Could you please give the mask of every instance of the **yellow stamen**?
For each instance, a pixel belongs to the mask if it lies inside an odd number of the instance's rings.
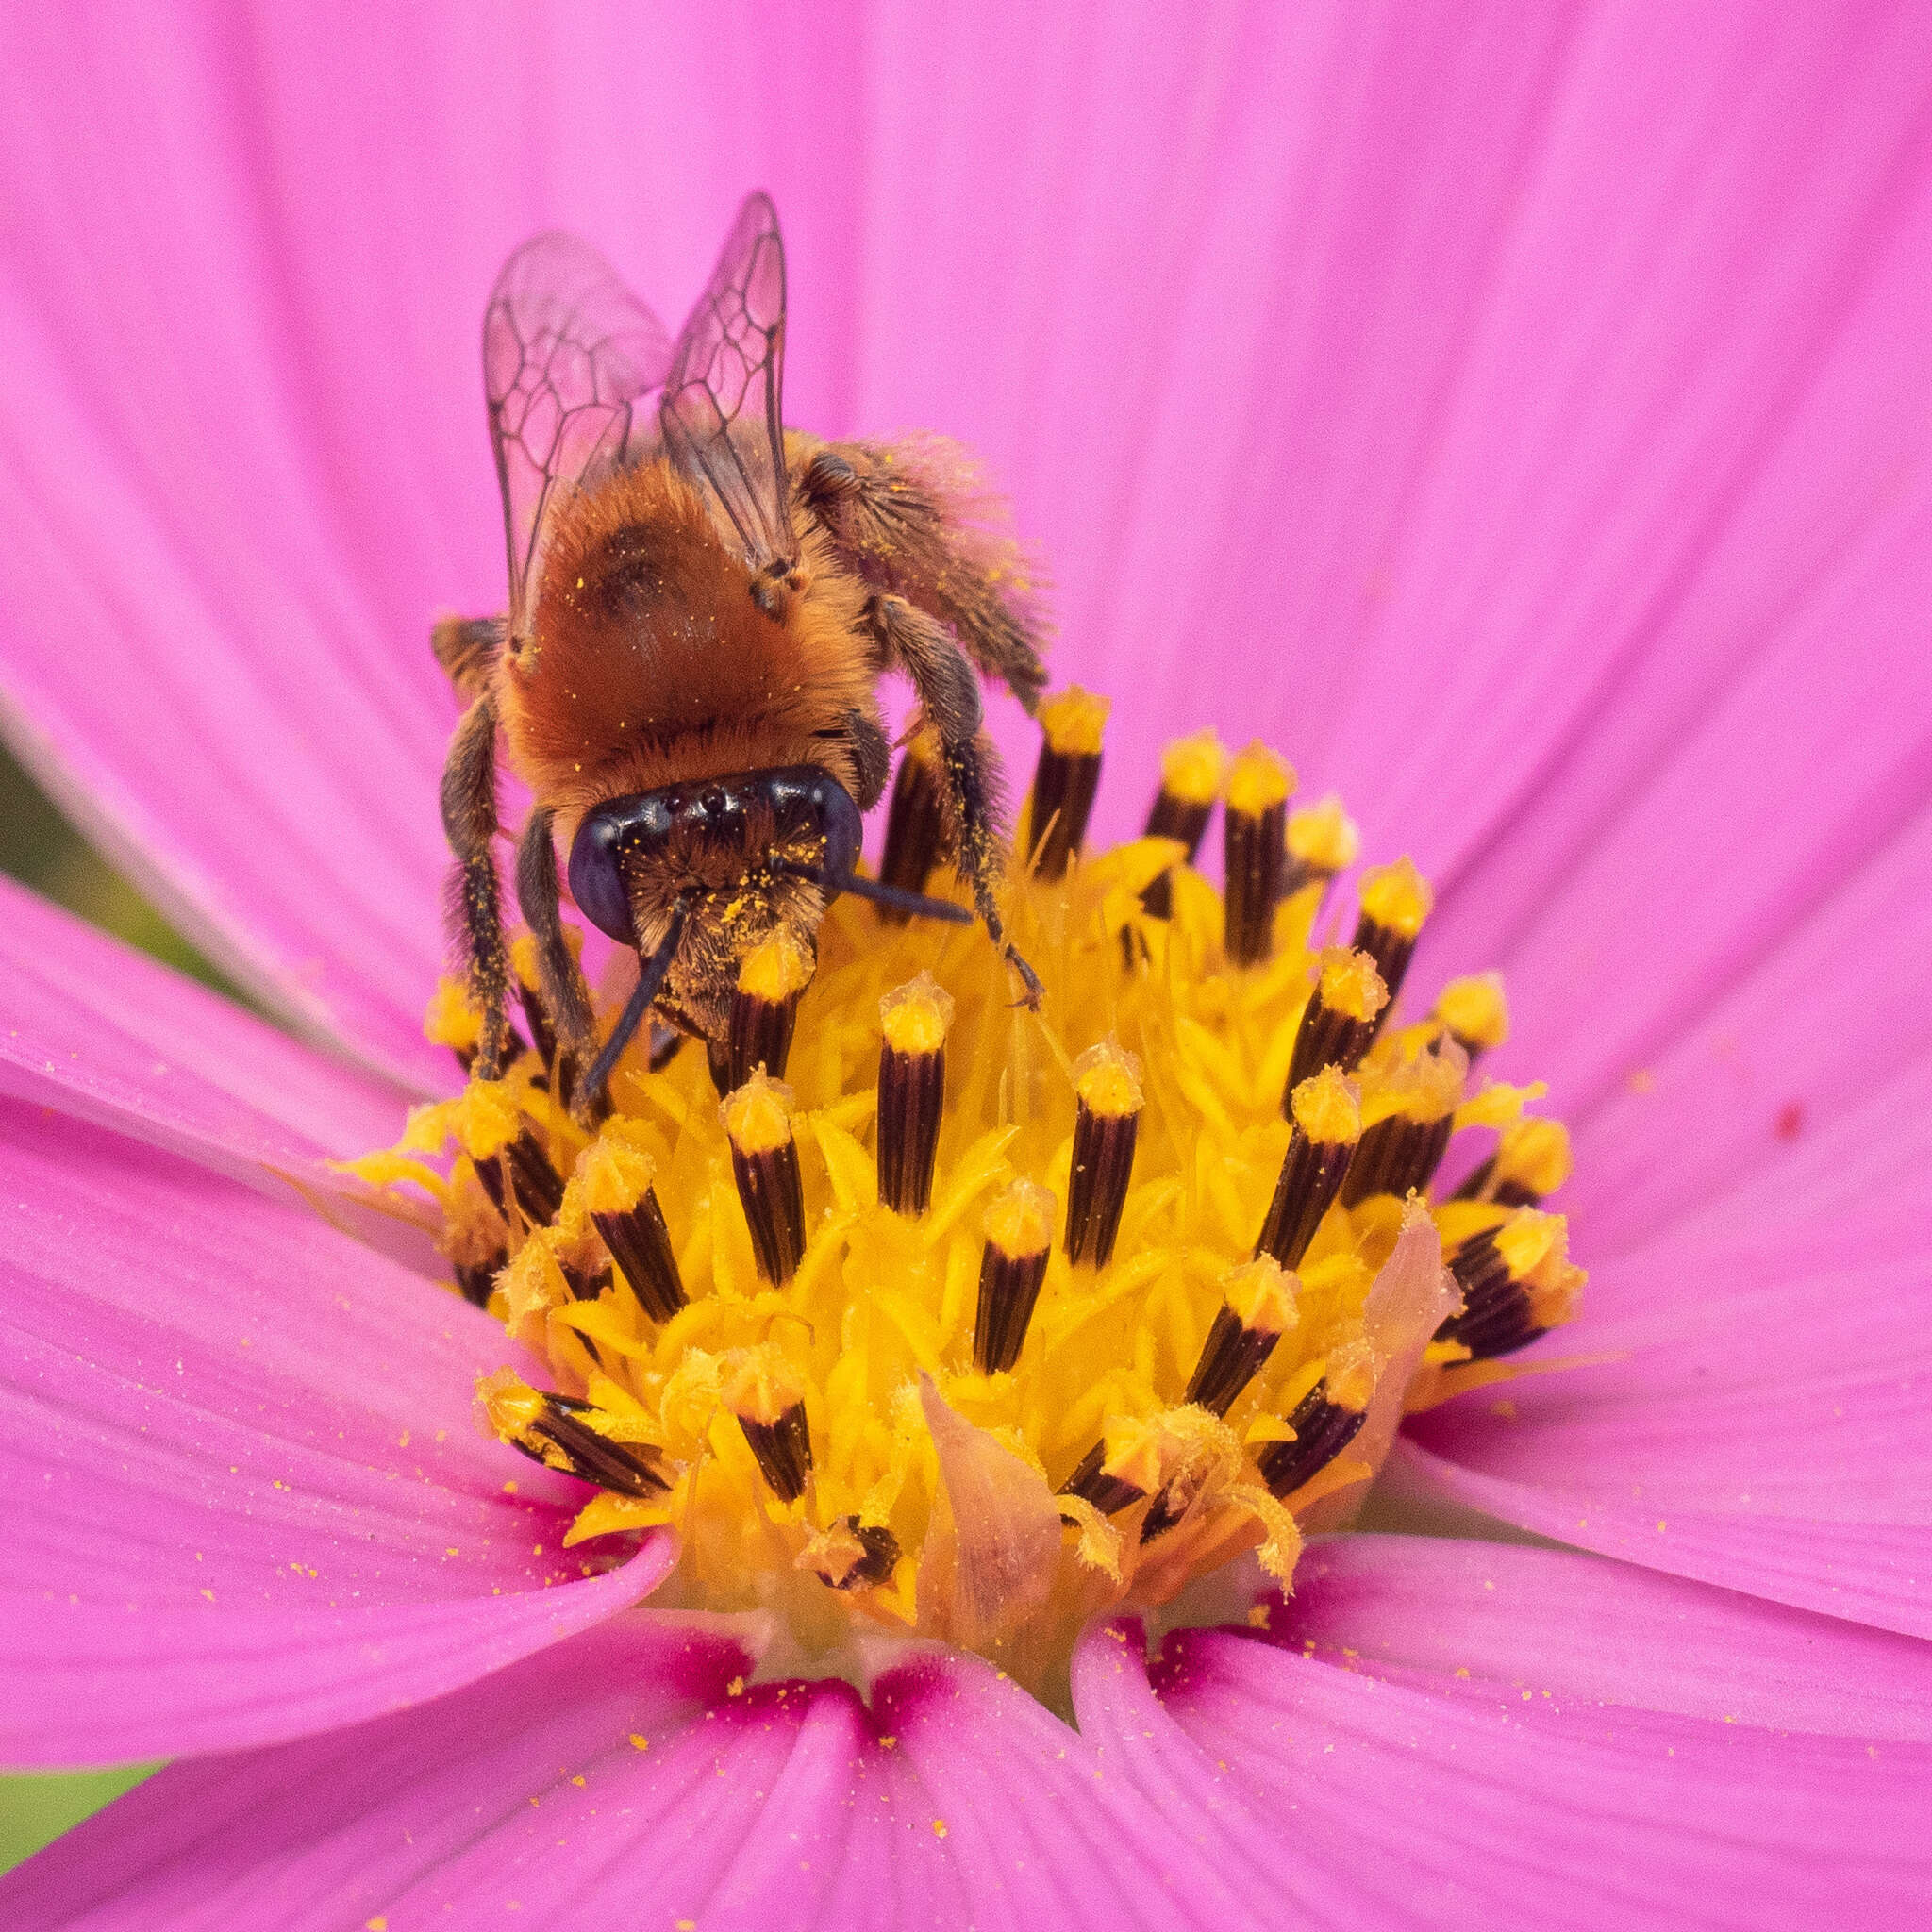
[[[845,894],[809,935],[779,934],[741,958],[737,998],[785,1012],[789,1058],[716,1097],[709,1054],[686,1050],[654,1072],[641,1035],[609,1084],[616,1113],[590,1132],[565,1111],[537,1054],[411,1116],[396,1150],[358,1164],[370,1180],[428,1194],[462,1287],[547,1360],[542,1389],[506,1370],[478,1388],[490,1432],[589,1485],[575,1541],[669,1526],[679,1554],[655,1601],[684,1611],[764,1613],[804,1668],[859,1674],[860,1639],[912,1636],[970,1645],[1062,1704],[1073,1641],[1102,1611],[1159,1608],[1205,1574],[1252,1552],[1286,1583],[1304,1530],[1342,1524],[1384,1454],[1408,1391],[1517,1348],[1569,1314],[1581,1283],[1563,1219],[1538,1206],[1570,1170],[1563,1127],[1523,1111],[1541,1090],[1471,1082],[1467,1060],[1506,1037],[1507,1005],[1492,974],[1451,980],[1429,1018],[1380,1031],[1432,894],[1408,860],[1366,874],[1355,945],[1317,948],[1318,882],[1356,861],[1357,831],[1336,799],[1288,814],[1292,768],[1259,744],[1230,759],[1211,732],[1169,745],[1150,836],[1076,859],[1108,718],[1105,701],[1068,690],[1041,707],[1059,870],[1017,841],[998,903],[1008,936],[1043,981],[1040,1008],[1016,1008],[1010,970],[983,931],[899,919]],[[1187,858],[1221,796],[1248,865],[1241,919]],[[1497,1139],[1490,1160],[1448,1159],[1461,1196],[1430,1198],[1444,1142],[1465,1128]],[[475,1020],[445,985],[430,1030],[459,1052]],[[924,876],[940,847],[906,817],[907,876]]]

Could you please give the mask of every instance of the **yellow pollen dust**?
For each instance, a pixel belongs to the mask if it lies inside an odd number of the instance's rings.
[[[785,1083],[769,1078],[760,1068],[719,1107],[720,1117],[732,1142],[746,1155],[768,1152],[782,1147],[792,1140],[793,1092]]]
[[[986,1240],[1005,1255],[1015,1257],[1038,1256],[1050,1247],[1057,1202],[1051,1192],[1037,1183],[1022,1178],[1012,1181],[995,1195],[982,1217],[982,1227]]]
[[[429,1196],[460,1286],[543,1365],[486,1379],[479,1407],[492,1434],[586,1484],[571,1539],[592,1560],[619,1560],[641,1531],[675,1535],[677,1559],[652,1604],[710,1613],[758,1612],[774,1645],[768,1671],[868,1678],[878,1639],[933,1640],[976,1650],[1051,1704],[1064,1705],[1073,1642],[1097,1614],[1160,1608],[1204,1575],[1247,1560],[1286,1585],[1303,1535],[1349,1524],[1408,1403],[1519,1372],[1504,1322],[1466,1303],[1449,1268],[1460,1244],[1490,1238],[1541,1327],[1567,1313],[1583,1280],[1545,1196],[1569,1171],[1564,1130],[1523,1111],[1541,1090],[1489,1081],[1456,1040],[1488,1046],[1491,980],[1456,982],[1429,1021],[1395,1012],[1373,958],[1331,944],[1341,891],[1310,877],[1275,908],[1269,957],[1231,967],[1222,894],[1164,839],[1094,850],[1052,881],[1009,861],[998,899],[1008,936],[1044,987],[1036,1011],[982,926],[892,919],[850,893],[832,901],[809,947],[773,944],[741,981],[763,997],[799,997],[787,1059],[720,1101],[703,1042],[687,1042],[655,1072],[646,1026],[610,1074],[608,1119],[587,1135],[559,1098],[569,1085],[529,1050],[503,1076],[414,1113],[396,1145],[352,1166],[374,1185]],[[1288,797],[1294,774],[1267,746],[1230,761],[1205,733],[1171,749],[1162,783],[1260,815]],[[1290,819],[1282,873],[1354,858],[1355,830],[1335,800]],[[881,1135],[903,1168],[941,1097],[926,1207],[902,1211],[880,1200]],[[1361,905],[1398,931],[1422,924],[1430,891],[1407,859],[1361,881]],[[1098,753],[1107,702],[1069,691],[1041,708],[1057,750]],[[1381,1168],[1351,1193],[1341,1177],[1370,1126],[1398,1114],[1452,1131],[1378,1134],[1377,1160],[1441,1159],[1441,1173]],[[1362,1026],[1310,1025],[1350,1057],[1287,1087],[1305,1014],[1314,1001]],[[944,1047],[893,1113],[879,1119],[881,1050],[915,1058]],[[1108,1262],[1068,1259],[1073,1220],[1108,1233]],[[439,988],[433,1036],[463,1047],[462,1000]],[[924,889],[967,907],[971,894],[941,865]]]
[[[1211,805],[1221,792],[1227,776],[1229,758],[1217,734],[1209,728],[1172,742],[1165,750],[1161,763],[1161,789],[1179,803],[1200,806]]]
[[[626,1213],[635,1208],[656,1180],[657,1160],[650,1144],[650,1137],[643,1124],[620,1117],[609,1121],[579,1159],[575,1176],[584,1211],[593,1215]]]
[[[1369,868],[1362,875],[1358,895],[1362,910],[1375,924],[1407,939],[1417,937],[1434,906],[1434,891],[1406,856],[1390,866]]]
[[[1072,685],[1044,698],[1038,707],[1037,718],[1050,748],[1064,756],[1096,755],[1101,751],[1105,726],[1111,708],[1111,700]]]
[[[1455,978],[1445,986],[1435,1003],[1434,1017],[1457,1039],[1484,1051],[1502,1044],[1507,1037],[1508,1016],[1501,975],[1493,972]]]
[[[953,999],[926,971],[885,996],[880,1000],[881,1028],[885,1042],[901,1055],[921,1056],[936,1052],[943,1043],[956,1007]]]
[[[1289,814],[1285,839],[1290,856],[1314,871],[1329,875],[1354,864],[1359,853],[1359,830],[1344,811],[1340,798],[1331,793],[1317,804]]]
[[[1227,1305],[1245,1329],[1280,1335],[1294,1325],[1298,1318],[1296,1303],[1301,1287],[1295,1274],[1285,1272],[1272,1257],[1262,1256],[1231,1270],[1223,1286]]]
[[[1074,1064],[1074,1089],[1079,1100],[1094,1114],[1118,1117],[1139,1112],[1144,1104],[1140,1061],[1110,1038],[1088,1049]]]
[[[1320,1071],[1296,1086],[1290,1099],[1293,1121],[1309,1141],[1329,1145],[1346,1145],[1359,1140],[1362,1124],[1357,1091],[1337,1067],[1330,1066]]]
[[[1561,1122],[1539,1117],[1523,1117],[1501,1129],[1495,1165],[1499,1174],[1543,1197],[1556,1191],[1570,1176],[1573,1163],[1568,1130]]]
[[[1228,777],[1225,796],[1228,809],[1248,817],[1258,817],[1271,808],[1283,804],[1298,783],[1292,766],[1277,753],[1257,740],[1236,756]]]
[[[1342,947],[1325,949],[1320,957],[1319,992],[1323,1003],[1328,1009],[1359,1021],[1374,1021],[1388,1004],[1388,992],[1378,969],[1369,956]]]
[[[741,991],[759,1000],[775,1005],[801,991],[811,978],[811,960],[789,932],[782,929],[752,951],[743,960],[738,982]]]

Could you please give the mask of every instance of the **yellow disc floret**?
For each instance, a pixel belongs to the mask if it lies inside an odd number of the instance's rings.
[[[846,892],[808,930],[781,930],[741,958],[734,1008],[784,1008],[787,1053],[672,1042],[644,1026],[619,1062],[594,1131],[569,1111],[571,1067],[531,1046],[503,1074],[412,1114],[396,1148],[356,1165],[372,1186],[413,1190],[464,1291],[538,1357],[479,1385],[481,1421],[499,1440],[591,1487],[571,1539],[592,1552],[643,1533],[675,1536],[676,1561],[652,1602],[685,1612],[758,1614],[790,1669],[869,1677],[884,1638],[967,1644],[1061,1705],[1074,1639],[1100,1613],[1164,1609],[1199,1579],[1248,1556],[1286,1583],[1304,1530],[1345,1525],[1406,1405],[1518,1370],[1512,1353],[1570,1313],[1581,1283],[1563,1218],[1541,1206],[1570,1171],[1563,1127],[1524,1111],[1541,1091],[1474,1079],[1469,1061],[1504,1039],[1507,1009],[1493,975],[1451,980],[1426,1021],[1388,1012],[1432,895],[1407,859],[1365,874],[1355,946],[1330,945],[1329,879],[1357,858],[1357,830],[1335,799],[1289,815],[1292,768],[1258,743],[1230,760],[1211,732],[1171,744],[1160,774],[1167,833],[1086,853],[1078,836],[1107,720],[1107,701],[1072,689],[1042,703],[1052,821],[1070,827],[1058,868],[1010,861],[997,905],[1007,938],[1042,983],[1037,1008],[983,927],[905,918]],[[1186,860],[1219,796],[1232,814],[1258,897],[1231,929],[1225,897]],[[439,987],[428,1031],[468,1064],[478,1024],[458,987]],[[541,1043],[541,960],[525,940],[515,953],[529,1038]]]

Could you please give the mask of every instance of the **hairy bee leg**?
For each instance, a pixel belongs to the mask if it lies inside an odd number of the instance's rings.
[[[904,597],[952,629],[978,669],[1004,683],[1031,715],[1046,682],[1023,554],[1010,539],[961,523],[958,504],[950,503],[929,454],[913,447],[846,443],[816,445],[795,470],[798,495],[830,540],[842,563],[864,581]]]
[[[445,832],[456,860],[450,886],[451,915],[465,963],[470,997],[483,1018],[473,1074],[483,1080],[501,1077],[509,1055],[512,1035],[508,1017],[508,960],[503,927],[500,885],[493,848],[498,826],[495,763],[497,722],[490,697],[479,694],[464,715],[452,741],[441,781],[441,803]]]
[[[559,1059],[579,1070],[589,1066],[596,1052],[594,1019],[588,985],[567,941],[560,916],[560,890],[553,836],[554,814],[549,807],[533,808],[519,843],[515,877],[519,907],[536,945],[540,991],[559,1045]]]
[[[1031,967],[1007,939],[992,891],[1001,873],[1000,808],[997,756],[982,731],[980,691],[974,669],[961,648],[931,616],[899,596],[882,595],[870,600],[868,617],[887,663],[902,669],[909,678],[935,734],[957,871],[973,891],[975,909],[991,938],[1022,979],[1026,1006],[1037,1008],[1041,997],[1041,984]]]
[[[461,698],[471,701],[485,693],[492,665],[502,647],[507,629],[504,617],[473,618],[446,615],[433,624],[430,643],[438,662]]]

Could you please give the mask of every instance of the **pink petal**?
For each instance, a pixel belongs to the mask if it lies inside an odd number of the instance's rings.
[[[1188,1820],[1206,1853],[1252,1909],[1325,1924],[1563,1925],[1687,1921],[1726,1925],[1907,1924],[1932,1901],[1932,1871],[1922,1826],[1932,1749],[1924,1741],[1927,1673],[1920,1648],[1852,1632],[1558,1553],[1356,1538],[1310,1551],[1294,1603],[1275,1606],[1275,1643],[1227,1631],[1172,1636],[1150,1680],[1135,1648],[1094,1632],[1076,1661],[1075,1699],[1085,1738],[1168,1818]],[[1919,1720],[1907,1743],[1882,1701],[1899,1678]],[[1881,1742],[1814,1727],[1877,1714]]]
[[[423,1924],[475,1924],[513,1909],[516,1923],[593,1928],[689,1921],[708,1928],[945,1925],[1168,1928],[1191,1923],[1246,1925],[1213,1875],[1072,1733],[977,1660],[936,1654],[881,1678],[869,1710],[845,1683],[744,1688],[748,1657],[734,1642],[642,1613],[624,1617],[425,1708],[321,1740],[169,1770],[0,1884],[0,1909],[36,1925],[166,1927],[258,1918],[295,1931],[387,1919],[393,1932]]]
[[[672,1560],[665,1539],[648,1541],[634,1564],[594,1577],[560,1542],[583,1491],[478,1435],[470,1411],[474,1381],[511,1352],[498,1326],[459,1300],[317,1223],[225,1180],[93,1127],[0,1101],[0,1196],[9,1202],[0,1440],[11,1508],[0,1558],[0,1763],[63,1765],[204,1752],[296,1737],[428,1698],[584,1627],[649,1591]]]
[[[1932,1415],[1923,1396],[1932,1357],[1918,1293],[1932,1261],[1932,1175],[1924,1124],[1932,1114],[1932,1056],[1654,1242],[1601,1264],[1591,1280],[1587,1318],[1539,1345],[1545,1355],[1607,1355],[1609,1359],[1480,1391],[1410,1422],[1411,1473],[1430,1488],[1531,1529],[1651,1565],[1889,1628],[1932,1636]]]
[[[361,1189],[326,1164],[393,1141],[407,1102],[398,1090],[315,1055],[248,1013],[0,879],[0,1007],[12,1020],[0,1041],[0,1091],[69,1113],[180,1155],[291,1204],[321,1206],[338,1225],[439,1279],[448,1274],[423,1231],[367,1206]]]

